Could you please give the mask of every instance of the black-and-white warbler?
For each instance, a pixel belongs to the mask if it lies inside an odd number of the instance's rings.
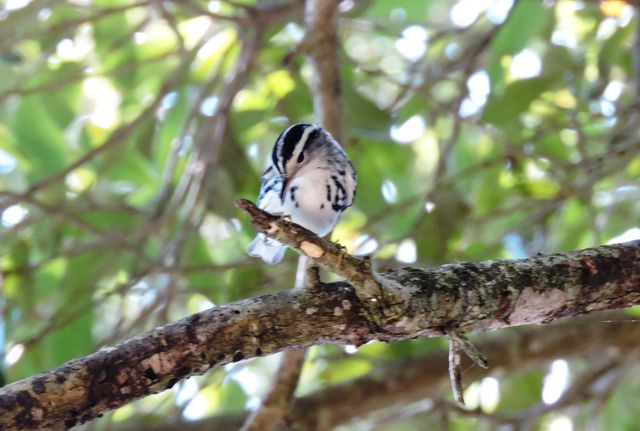
[[[294,222],[321,236],[328,234],[338,221],[343,211],[353,204],[357,185],[355,169],[340,145],[329,133],[319,126],[307,124],[295,124],[286,129],[277,139],[272,152],[271,165],[263,172],[258,207],[272,214],[287,216]],[[262,258],[266,263],[275,264],[282,260],[286,246],[259,233],[246,248],[249,255]]]

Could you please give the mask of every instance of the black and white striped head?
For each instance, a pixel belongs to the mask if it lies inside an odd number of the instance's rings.
[[[293,173],[302,166],[309,162],[318,149],[326,145],[331,145],[334,141],[332,137],[323,129],[319,126],[310,124],[295,124],[283,131],[276,141],[272,154],[272,163],[281,175],[287,177]]]

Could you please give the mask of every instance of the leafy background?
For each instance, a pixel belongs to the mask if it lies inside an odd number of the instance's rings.
[[[277,134],[291,122],[314,121],[309,85],[312,70],[303,57],[282,61],[304,35],[301,2],[113,0],[4,0],[0,14],[0,254],[2,378],[8,382],[31,375],[210,306],[292,287],[297,259],[289,251],[284,263],[272,268],[246,256],[243,249],[254,233],[232,204],[235,197],[256,198],[260,175]],[[430,266],[452,261],[518,257],[580,248],[640,237],[640,110],[640,33],[635,6],[621,1],[514,0],[343,1],[340,29],[346,136],[343,144],[358,170],[359,187],[356,205],[346,213],[332,236],[356,254],[373,254],[380,267],[407,265]],[[256,406],[277,366],[277,356],[234,364],[176,385],[173,389],[122,408],[85,427],[91,429],[194,419],[237,412]],[[372,343],[361,348],[324,346],[312,348],[299,387],[300,395],[363,375],[381,363],[424,355],[444,347],[441,339],[422,339],[390,344]],[[554,399],[586,362],[558,360],[542,368],[470,383],[466,399],[486,413],[510,413]],[[612,429],[632,429],[640,403],[637,374],[632,374],[592,411],[587,407],[542,415],[533,428],[563,430],[584,425],[584,415],[591,414]],[[427,429],[443,422],[431,409],[418,409],[383,426],[365,417],[345,429]],[[446,417],[450,430],[492,429],[490,420],[453,414]],[[262,20],[256,12],[276,5],[286,12]]]

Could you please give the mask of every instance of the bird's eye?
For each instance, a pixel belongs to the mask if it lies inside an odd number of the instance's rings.
[[[298,157],[297,160],[298,163],[302,163],[304,160],[304,154],[305,153],[301,152]]]
[[[318,139],[320,135],[320,130],[316,129],[314,129],[310,134],[308,140],[311,141]]]

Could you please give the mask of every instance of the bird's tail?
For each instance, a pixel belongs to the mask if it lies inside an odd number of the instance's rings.
[[[277,264],[282,260],[286,249],[286,246],[276,241],[269,238],[262,234],[258,234],[249,244],[247,247],[247,253],[252,256],[261,258],[265,263],[272,264]]]

